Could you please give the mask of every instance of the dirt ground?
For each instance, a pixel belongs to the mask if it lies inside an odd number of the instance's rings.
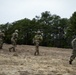
[[[57,48],[49,47],[44,47],[40,46],[40,56],[34,56],[35,47],[34,46],[26,45],[18,45],[16,49],[16,52],[9,52],[8,49],[11,45],[5,44],[4,45],[2,50],[0,50],[0,75],[76,75],[76,60],[73,61],[73,65],[69,65],[69,59],[71,55],[72,49]]]

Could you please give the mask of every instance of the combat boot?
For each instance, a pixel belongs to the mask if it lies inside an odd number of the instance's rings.
[[[36,52],[34,54],[36,57]]]
[[[11,48],[9,48],[9,52],[11,52]]]
[[[2,46],[0,46],[0,49],[2,49]]]
[[[74,60],[70,60],[69,63],[71,65],[72,65],[72,61]]]
[[[37,51],[37,55],[40,55],[39,50]]]
[[[13,52],[16,52],[14,46],[13,48]]]
[[[3,48],[1,47],[0,47],[1,50]]]

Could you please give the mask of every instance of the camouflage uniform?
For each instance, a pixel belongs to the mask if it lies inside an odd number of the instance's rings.
[[[72,54],[70,58],[69,64],[72,64],[72,61],[75,59],[76,55],[76,37],[74,40],[73,38],[71,45],[72,43],[72,47],[73,49]]]
[[[5,34],[4,33],[0,31],[0,49],[2,49],[3,45],[3,38],[4,40]]]
[[[18,30],[15,30],[15,31],[12,35],[11,41],[12,45],[11,49],[10,47],[9,49],[10,53],[12,48],[14,53],[15,51],[15,49],[18,36]]]
[[[33,43],[35,43],[35,46],[36,50],[34,54],[35,55],[39,55],[39,45],[40,43],[43,39],[40,31],[38,31],[36,35],[35,35],[33,39]]]

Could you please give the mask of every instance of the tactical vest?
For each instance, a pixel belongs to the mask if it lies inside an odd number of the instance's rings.
[[[18,34],[17,33],[13,33],[12,37],[13,39],[17,39],[18,38]]]
[[[42,41],[42,36],[40,35],[35,35],[34,40],[36,41],[40,41],[38,42]]]

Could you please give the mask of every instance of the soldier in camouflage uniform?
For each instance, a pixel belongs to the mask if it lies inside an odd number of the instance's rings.
[[[18,30],[15,30],[15,31],[12,35],[11,41],[12,45],[11,49],[10,47],[9,49],[10,53],[12,48],[14,53],[15,51],[15,49],[18,36]]]
[[[5,35],[0,29],[0,48],[1,50],[3,46],[3,42]]]
[[[44,39],[43,38],[40,31],[37,31],[37,34],[34,36],[33,41],[34,45],[35,44],[36,49],[34,55],[39,55],[39,46],[40,42]]]
[[[76,38],[72,40],[71,45],[72,43],[72,47],[73,49],[72,54],[70,58],[69,64],[72,64],[72,61],[75,59],[76,55]]]

